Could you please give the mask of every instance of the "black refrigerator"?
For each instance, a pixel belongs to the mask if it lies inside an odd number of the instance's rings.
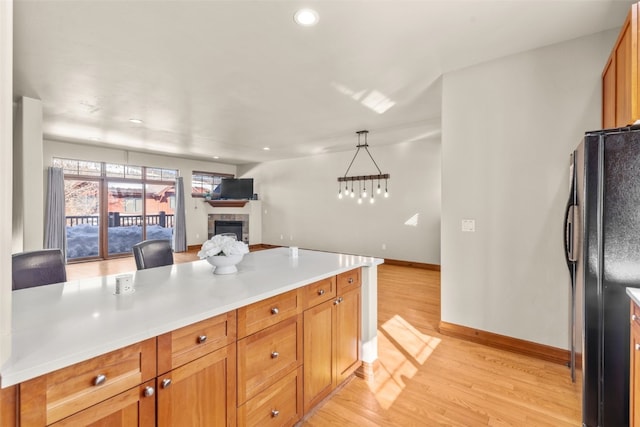
[[[570,158],[571,189],[566,211],[564,236],[566,259],[571,278],[572,302],[571,316],[572,350],[571,375],[576,374],[582,382],[582,426],[595,427],[624,427],[629,425],[629,301],[625,287],[640,287],[640,127],[625,128],[588,132]]]

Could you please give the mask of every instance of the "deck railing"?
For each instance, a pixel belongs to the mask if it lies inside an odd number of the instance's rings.
[[[143,215],[128,215],[117,212],[108,212],[108,227],[121,227],[149,225],[158,225],[164,228],[174,228],[174,214],[166,214],[163,210],[156,214],[147,214],[143,222]],[[66,216],[66,225],[71,227],[85,224],[95,226],[99,225],[99,215],[73,215],[71,216]]]

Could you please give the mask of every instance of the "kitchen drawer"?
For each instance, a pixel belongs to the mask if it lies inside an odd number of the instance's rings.
[[[236,311],[213,317],[162,335],[158,337],[158,374],[162,374],[234,342],[236,338]]]
[[[302,289],[297,289],[255,303],[238,309],[238,330],[237,335],[239,339],[252,334],[260,330],[273,325],[283,320],[301,313],[302,309],[301,299]]]
[[[631,304],[631,317],[632,323],[634,322],[639,325],[640,325],[640,307],[632,301]]]
[[[22,427],[48,425],[137,386],[156,377],[156,338],[147,340],[41,376],[20,384],[20,418]]]
[[[271,427],[280,426],[293,426],[302,416],[302,366],[285,375],[285,376],[238,408],[238,427],[251,426]]]
[[[336,297],[336,276],[331,276],[331,277],[312,283],[303,288],[304,307],[307,308],[313,307],[323,302]]]
[[[361,284],[361,268],[357,268],[337,275],[337,290],[338,296],[352,289],[358,288]]]
[[[238,341],[237,346],[237,364],[238,374],[237,378],[238,404],[242,404],[265,388],[281,378],[284,374],[301,365],[303,361],[302,352],[302,315],[298,315]]]

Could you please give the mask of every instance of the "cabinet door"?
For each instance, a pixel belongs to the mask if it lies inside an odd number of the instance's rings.
[[[336,384],[340,384],[360,366],[361,312],[361,288],[358,287],[343,294],[338,297],[339,302],[336,306],[336,324],[335,328],[336,342]]]
[[[631,327],[630,352],[630,427],[640,427],[640,324],[636,321],[632,321]]]
[[[95,427],[129,427],[134,426],[147,427],[151,427],[155,426],[155,397],[153,393],[155,386],[155,381],[150,381],[146,383],[106,400],[53,424],[54,427],[80,426]]]
[[[158,412],[157,427],[184,426],[195,427],[236,426],[236,402],[235,398],[236,364],[236,355],[235,344],[231,344],[162,375],[157,378],[158,383],[157,398]]]
[[[330,393],[334,386],[334,374],[335,344],[332,331],[335,322],[334,315],[334,308],[335,298],[305,311],[304,316],[303,348],[304,360],[304,412],[306,413]]]

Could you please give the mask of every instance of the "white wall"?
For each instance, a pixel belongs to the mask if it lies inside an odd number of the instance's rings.
[[[239,176],[254,178],[254,189],[262,201],[263,213],[262,226],[264,243],[357,254],[433,264],[440,264],[440,170],[441,150],[439,136],[435,139],[369,147],[383,173],[391,174],[389,185],[390,198],[380,198],[372,205],[365,203],[359,206],[354,199],[337,199],[338,176],[343,176],[355,152],[356,139],[354,137],[354,150],[305,158],[276,161],[238,168]],[[372,174],[377,170],[362,151],[349,175]],[[370,145],[376,139],[375,130],[371,129],[369,136]],[[404,224],[417,215],[417,226]]]
[[[178,169],[183,177],[186,195],[185,202],[187,237],[187,245],[199,245],[207,239],[207,211],[205,203],[202,198],[194,198],[190,197],[191,179],[191,172],[195,170],[232,174],[236,174],[236,167],[231,165],[149,154],[102,147],[49,140],[44,141],[44,159],[45,167],[50,166],[53,157],[109,162],[134,165]]]
[[[0,199],[5,201],[12,200],[12,168],[13,106],[13,0],[2,0],[0,4]],[[0,223],[2,227],[0,231],[0,364],[7,360],[10,354],[11,346],[11,263],[12,235],[12,208],[9,203],[4,202],[0,207]]]
[[[447,74],[443,78],[442,275],[442,321],[457,324],[562,348],[569,347],[569,280],[563,254],[563,213],[568,193],[568,158],[585,131],[600,128],[601,89],[600,75],[618,31],[611,31],[511,56]],[[461,233],[461,219],[476,219],[476,233]]]

